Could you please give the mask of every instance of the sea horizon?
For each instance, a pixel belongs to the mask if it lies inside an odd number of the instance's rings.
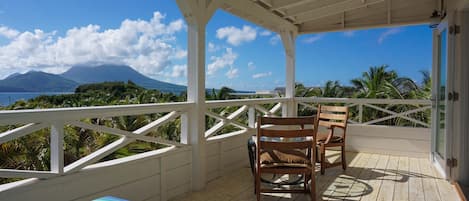
[[[21,100],[25,100],[25,101],[39,96],[42,95],[55,95],[68,94],[72,94],[75,92],[0,92],[0,106],[4,107],[13,104],[17,101]]]

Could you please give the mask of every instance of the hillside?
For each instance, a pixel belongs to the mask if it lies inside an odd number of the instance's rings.
[[[65,78],[59,75],[52,74],[36,71],[32,71],[22,74],[17,74],[11,75],[4,79],[5,80],[0,80],[0,92],[73,92],[79,84],[76,82]]]
[[[156,89],[163,92],[182,93],[180,92],[186,91],[186,87],[184,86],[173,84],[152,79],[143,75],[135,70],[128,66],[122,65],[101,65],[96,67],[82,66],[75,66],[70,69],[62,74],[60,75],[66,78],[82,84],[90,83],[113,82],[117,81],[126,82],[130,80],[136,84],[140,86],[144,87],[148,89]]]

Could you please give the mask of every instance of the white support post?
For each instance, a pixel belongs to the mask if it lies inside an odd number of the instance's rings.
[[[206,184],[206,164],[205,113],[206,109],[205,102],[205,66],[206,38],[205,29],[207,23],[218,7],[221,2],[218,0],[207,1],[177,0],[177,3],[186,20],[188,27],[188,64],[187,62],[188,74],[187,101],[195,104],[187,113],[182,115],[182,126],[181,142],[190,144],[192,147],[192,190],[202,190]]]
[[[59,174],[62,174],[64,171],[64,156],[63,145],[64,131],[63,126],[64,128],[64,123],[62,122],[55,122],[55,123],[51,125],[50,138],[50,154],[51,172]]]
[[[288,30],[289,31],[281,31],[280,34],[284,46],[286,58],[286,74],[285,93],[285,97],[291,99],[285,105],[282,109],[282,116],[297,116],[297,105],[295,105],[295,61],[295,42],[297,34],[296,31],[292,31]]]
[[[248,124],[249,128],[255,128],[256,118],[255,113],[256,115],[255,108],[254,106],[249,106],[248,113]]]

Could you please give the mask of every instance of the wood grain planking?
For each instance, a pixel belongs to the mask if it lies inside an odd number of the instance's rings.
[[[365,170],[372,155],[373,154],[364,154],[364,155],[356,165],[356,167],[353,167],[350,171],[346,172],[349,174],[346,174],[352,178],[350,180],[351,182],[346,192],[346,196],[343,196],[342,199],[355,200],[359,200],[360,196],[363,191],[363,185],[360,185],[362,181],[359,181],[360,176],[363,172],[367,172]]]
[[[409,158],[409,200],[412,201],[420,201],[425,200],[424,192],[423,187],[422,176],[419,163],[419,159],[417,158]]]
[[[386,168],[383,179],[383,182],[380,188],[378,196],[377,201],[389,201],[393,200],[394,192],[394,182],[396,178],[396,172],[398,167],[399,159],[398,157],[394,156],[390,156],[389,161]]]
[[[357,200],[360,200],[365,196],[373,192],[373,189],[371,185],[376,179],[372,177],[375,173],[374,170],[376,167],[378,163],[380,157],[381,156],[377,154],[373,154],[369,159],[367,164],[364,169],[359,176],[358,181],[362,183],[361,189],[357,188],[358,185],[356,184],[352,187],[350,195],[355,196],[353,193],[357,192],[360,195],[355,195],[357,196]]]
[[[370,179],[368,183],[369,187],[373,190],[368,194],[363,195],[361,200],[368,201],[376,201],[381,187],[383,178],[385,175],[385,170],[387,166],[389,160],[389,156],[387,155],[380,155],[379,159],[376,166],[372,171],[370,175]]]
[[[428,159],[419,159],[419,163],[422,175],[423,188],[425,199],[425,201],[436,201],[441,200],[439,196],[438,190],[436,186],[436,182],[432,172],[431,165]]]
[[[325,200],[334,200],[339,199],[344,195],[338,195],[337,188],[342,188],[346,179],[340,177],[344,175],[342,171],[341,173],[334,175],[330,175],[331,177],[331,181],[330,183],[324,191],[322,195],[322,199]],[[350,161],[349,166],[347,167],[352,168],[354,167],[356,163],[358,163],[360,159],[363,155],[363,153],[359,153]],[[330,170],[332,169],[326,169],[326,173]],[[341,167],[336,167],[339,168]]]
[[[459,201],[460,199],[458,195],[454,186],[449,182],[440,176],[440,175],[432,164],[428,161],[429,164],[432,171],[432,176],[435,177],[436,185],[441,199],[447,201]]]
[[[409,200],[409,158],[407,157],[399,157],[398,167],[398,171],[395,179],[394,194],[394,200]]]

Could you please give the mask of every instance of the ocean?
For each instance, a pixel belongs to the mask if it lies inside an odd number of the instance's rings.
[[[51,95],[70,94],[74,92],[0,92],[0,105],[3,106],[7,106],[14,103],[19,100],[27,100],[42,95]]]

